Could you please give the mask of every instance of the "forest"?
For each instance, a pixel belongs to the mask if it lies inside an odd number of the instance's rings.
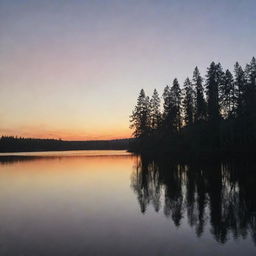
[[[161,97],[155,88],[152,97],[147,96],[143,88],[141,89],[135,106],[130,117],[131,126],[135,139],[130,146],[130,150],[134,152],[154,154],[171,153],[178,155],[204,155],[215,154],[220,156],[246,154],[249,155],[255,152],[256,134],[256,61],[254,56],[250,62],[243,67],[236,61],[233,72],[228,69],[225,71],[220,63],[211,62],[207,70],[205,77],[201,76],[199,69],[195,67],[191,78],[187,77],[181,87],[176,77],[171,85],[167,85],[164,89]]]
[[[8,136],[2,136],[0,139],[0,152],[23,152],[40,151],[77,150],[120,150],[127,149],[130,139],[105,140],[85,141],[67,141],[59,139],[60,140],[54,139],[39,139],[27,138]]]

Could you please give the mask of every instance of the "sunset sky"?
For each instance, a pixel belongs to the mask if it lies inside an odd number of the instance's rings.
[[[106,139],[130,137],[129,116],[135,104],[139,90],[143,87],[150,96],[156,87],[161,94],[164,87],[177,77],[181,85],[187,76],[191,77],[193,69],[197,65],[204,76],[206,68],[212,60],[222,63],[223,67],[232,69],[236,61],[243,65],[251,60],[252,56],[256,56],[256,0],[234,0],[219,1],[205,0],[198,1],[146,0],[122,0],[116,1],[108,0],[32,0],[0,0],[0,135],[14,135],[27,137],[56,138],[71,140]]]

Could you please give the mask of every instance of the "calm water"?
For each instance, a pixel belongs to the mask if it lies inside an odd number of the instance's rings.
[[[0,255],[30,256],[73,255],[235,255],[256,255],[256,172],[254,166],[245,162],[204,164],[175,164],[170,161],[154,161],[133,156],[123,151],[74,151],[67,152],[23,153],[0,157]]]

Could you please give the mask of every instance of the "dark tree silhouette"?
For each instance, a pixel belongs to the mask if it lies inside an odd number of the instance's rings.
[[[150,110],[149,112],[150,116],[150,127],[153,131],[158,129],[159,127],[160,129],[161,121],[161,117],[160,104],[160,100],[159,95],[156,89],[155,88],[151,99],[150,100],[150,106],[149,104]]]
[[[173,120],[174,128],[179,132],[181,128],[182,124],[181,113],[182,109],[181,108],[181,91],[180,86],[176,77],[173,82],[173,86],[172,86],[170,91],[171,97],[171,102],[172,114],[174,118]]]
[[[189,79],[190,78],[187,78],[184,83],[184,96],[183,100],[184,118],[184,122],[186,126],[190,126],[194,123],[194,119],[195,113],[194,114],[195,100],[195,94],[191,83]]]
[[[220,64],[215,64],[213,61],[207,71],[206,87],[207,91],[206,90],[207,97],[208,107],[207,105],[208,113],[208,118],[209,122],[214,122],[218,121],[220,117],[219,90],[223,82],[223,72]]]
[[[244,114],[244,108],[245,110],[244,103],[244,96],[246,84],[244,71],[243,70],[241,66],[240,66],[238,62],[237,61],[234,67],[235,79],[235,87],[237,90],[237,105],[236,114],[240,117],[242,117]]]
[[[195,103],[195,121],[196,123],[202,120],[206,120],[206,103],[204,97],[204,89],[202,84],[203,80],[200,74],[198,67],[196,67],[193,73],[193,77],[192,82],[193,80],[193,85],[195,89],[196,98]]]
[[[131,122],[131,128],[135,129],[134,130],[134,133],[133,133],[136,138],[141,138],[147,136],[149,132],[150,126],[150,116],[149,103],[149,99],[145,94],[144,90],[142,89],[137,100],[137,104],[130,118]]]
[[[172,130],[171,109],[171,94],[170,87],[167,85],[164,89],[163,96],[162,96],[164,101],[163,106],[163,125],[162,123],[164,132],[168,132],[168,131]]]
[[[221,110],[222,116],[226,119],[231,118],[235,113],[236,102],[237,102],[236,96],[236,92],[232,73],[228,70],[226,70],[224,77],[223,83],[220,88],[220,100]]]

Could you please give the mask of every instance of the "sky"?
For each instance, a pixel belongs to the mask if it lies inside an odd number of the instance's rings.
[[[147,94],[151,95],[155,87],[162,95],[163,88],[177,76],[181,86],[187,76],[191,77],[194,67],[198,66],[203,76],[211,61],[220,62],[223,67],[233,70],[233,65],[237,60],[242,66],[249,62],[256,53],[256,0],[215,0],[188,1],[178,0],[100,0],[39,0],[0,0],[0,135],[9,135],[42,138],[59,138],[67,140],[86,140],[123,138],[130,137],[132,132],[129,128],[129,117],[135,104],[140,89],[144,88]]]

